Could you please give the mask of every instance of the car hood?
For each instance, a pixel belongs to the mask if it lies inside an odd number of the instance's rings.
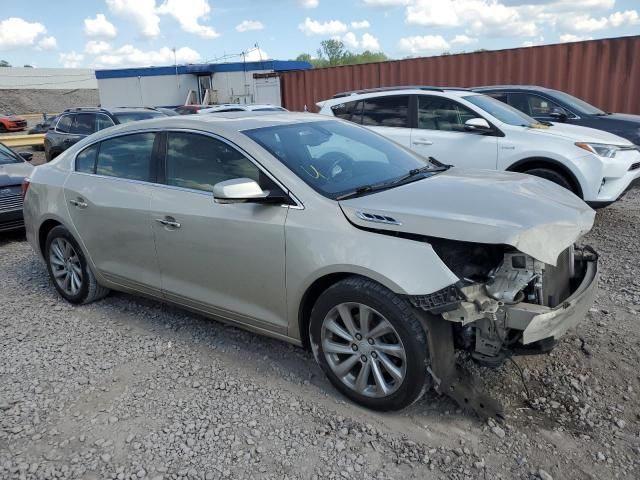
[[[593,121],[592,125],[597,128],[602,128],[613,133],[629,140],[637,145],[640,145],[640,115],[625,114],[617,113],[614,113],[602,116],[594,116],[590,117]]]
[[[570,192],[549,181],[518,173],[452,168],[445,172],[395,188],[339,202],[344,213],[353,224],[362,227],[408,233],[468,242],[509,245],[545,263],[555,265],[559,254],[590,230],[596,213],[581,200]],[[383,215],[388,219],[366,220],[367,215]]]
[[[563,123],[553,123],[550,127],[543,126],[539,127],[529,127],[528,130],[534,134],[544,136],[549,136],[565,138],[574,142],[585,142],[611,144],[625,146],[633,145],[630,141],[624,138],[609,132],[598,129]]]
[[[20,162],[22,163],[0,164],[0,187],[12,185],[17,185],[21,184],[23,178],[30,175],[34,168],[32,165],[26,162]]]

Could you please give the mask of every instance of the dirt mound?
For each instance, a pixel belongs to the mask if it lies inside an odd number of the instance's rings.
[[[0,90],[0,111],[5,111],[18,114],[39,113],[45,112],[52,113],[60,112],[68,108],[83,106],[99,106],[99,95],[97,89],[73,89],[69,90],[51,89],[15,89],[9,90]]]

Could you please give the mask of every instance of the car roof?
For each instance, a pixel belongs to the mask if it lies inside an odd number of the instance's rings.
[[[468,89],[450,87],[430,87],[411,86],[407,87],[399,87],[365,90],[343,93],[334,95],[334,97],[317,103],[318,106],[329,105],[334,105],[366,98],[372,98],[386,96],[403,95],[407,94],[412,95],[428,95],[448,97],[463,97],[471,95],[478,95],[482,92],[475,92]]]
[[[304,112],[244,111],[240,112],[221,112],[215,115],[168,116],[118,125],[95,133],[91,137],[96,139],[112,135],[116,133],[124,133],[133,132],[145,129],[158,129],[162,130],[177,129],[187,129],[207,131],[221,131],[239,132],[252,129],[307,122],[340,121],[336,119],[322,115]]]

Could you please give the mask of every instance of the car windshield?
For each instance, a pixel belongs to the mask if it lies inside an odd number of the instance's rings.
[[[539,122],[520,111],[498,100],[486,95],[479,95],[471,95],[463,97],[465,100],[485,111],[502,122],[509,125],[527,127],[533,125],[540,123]]]
[[[568,105],[570,109],[575,111],[578,113],[586,115],[606,115],[606,112],[605,112],[586,102],[582,100],[564,92],[560,91],[554,91],[553,94],[554,97]]]
[[[118,119],[119,123],[129,123],[131,122],[149,119],[161,117],[165,117],[166,115],[160,112],[156,111],[129,111],[125,112],[117,112],[113,115]]]
[[[25,161],[24,160],[3,144],[0,144],[0,165],[7,164],[21,163]]]
[[[439,171],[438,166],[424,158],[364,128],[334,120],[326,121],[298,123],[249,130],[242,132],[262,146],[314,189],[323,195],[335,199],[359,191],[371,191],[383,185],[405,178],[420,169]]]

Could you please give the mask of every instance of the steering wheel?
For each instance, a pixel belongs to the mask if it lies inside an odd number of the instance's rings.
[[[329,168],[323,168],[323,170],[327,172],[327,177],[330,179],[347,179],[352,177],[353,173],[353,166],[354,160],[346,154],[339,152],[328,152],[318,158],[325,165],[330,165]]]

